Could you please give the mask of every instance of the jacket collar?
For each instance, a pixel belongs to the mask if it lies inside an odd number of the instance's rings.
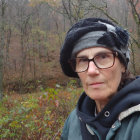
[[[137,105],[132,107],[131,107],[128,109],[124,111],[119,114],[118,120],[121,121],[132,114],[136,112],[140,112],[140,104]]]

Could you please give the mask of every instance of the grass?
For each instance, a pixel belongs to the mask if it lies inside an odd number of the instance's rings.
[[[62,130],[64,123],[64,121],[75,106],[80,95],[82,91],[82,89],[77,89],[73,84],[73,80],[66,88],[56,84],[56,88],[52,88],[40,89],[43,90],[39,93],[34,93],[30,94],[22,95],[15,94],[10,96],[6,95],[5,96],[0,104],[0,140],[59,140]]]

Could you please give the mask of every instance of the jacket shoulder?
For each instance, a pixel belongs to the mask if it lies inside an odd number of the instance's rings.
[[[63,130],[61,137],[61,140],[82,140],[80,125],[80,121],[77,115],[76,110],[75,108],[70,114],[65,122]]]
[[[109,137],[106,139],[111,140],[122,140],[123,137],[123,140],[139,140],[140,136],[140,112],[134,112],[134,113],[124,118],[123,120],[119,121],[120,123],[117,122],[116,124],[116,128],[114,124],[113,126],[110,130],[108,134]],[[118,129],[117,127],[118,125]]]

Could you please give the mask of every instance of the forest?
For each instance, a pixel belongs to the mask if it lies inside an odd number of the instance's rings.
[[[82,90],[78,80],[76,79],[66,77],[61,70],[59,62],[59,54],[67,31],[72,25],[81,19],[91,17],[99,17],[109,19],[114,23],[128,30],[130,35],[130,40],[129,47],[131,51],[131,61],[129,65],[130,71],[135,75],[140,75],[140,62],[139,64],[140,56],[140,0],[65,0],[0,0],[0,140],[58,140],[60,137],[65,119],[74,107],[79,96]]]

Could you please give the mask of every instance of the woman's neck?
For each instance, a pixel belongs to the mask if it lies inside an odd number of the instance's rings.
[[[102,111],[102,110],[108,102],[109,101],[95,101],[96,103],[97,114]]]

